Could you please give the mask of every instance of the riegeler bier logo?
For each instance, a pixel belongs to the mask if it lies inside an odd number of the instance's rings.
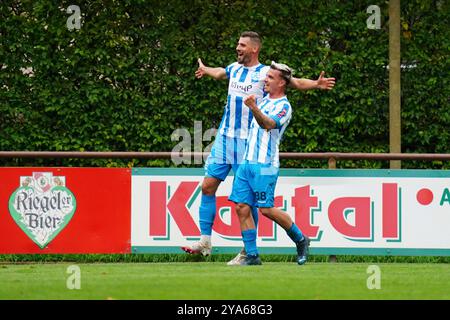
[[[42,249],[56,237],[66,226],[74,215],[76,208],[76,200],[74,195],[65,185],[65,177],[61,176],[55,176],[50,172],[33,172],[32,177],[20,177],[20,186],[11,196],[9,200],[9,210],[11,215],[20,228]]]

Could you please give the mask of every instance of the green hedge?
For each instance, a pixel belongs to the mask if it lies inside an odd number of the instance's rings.
[[[263,36],[263,48],[259,59],[264,64],[274,60],[287,63],[295,69],[298,77],[316,78],[321,70],[338,79],[334,91],[288,92],[295,114],[282,144],[282,151],[309,152],[389,152],[388,115],[388,2],[304,0],[300,1],[238,0],[99,1],[1,0],[0,7],[0,150],[101,151],[170,151],[177,143],[169,138],[176,128],[186,128],[193,134],[194,120],[202,121],[203,130],[219,126],[226,98],[227,82],[194,78],[199,56],[207,66],[225,66],[235,61],[235,46],[240,33],[246,30],[255,30]],[[403,0],[402,5],[402,62],[406,67],[402,74],[402,152],[449,153],[450,97],[449,69],[450,27],[450,5],[448,1]],[[165,166],[173,165],[169,160],[16,160],[0,160],[0,165],[26,165]],[[69,31],[65,23],[70,16],[65,9],[74,4],[80,6],[82,17],[81,29]],[[377,3],[381,9],[381,30],[367,29],[367,6]],[[337,164],[344,167],[387,167],[387,162],[351,161]],[[324,167],[325,161],[284,161],[283,166]],[[448,163],[404,162],[404,167],[450,168]],[[22,68],[33,67],[34,76],[24,75]]]

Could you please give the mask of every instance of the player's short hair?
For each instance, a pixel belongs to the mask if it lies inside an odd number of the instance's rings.
[[[285,64],[277,63],[274,61],[273,60],[269,68],[280,71],[281,75],[282,78],[286,81],[286,85],[288,85],[290,83],[292,76],[292,69]]]
[[[258,46],[258,48],[261,48],[262,44],[262,41],[260,36],[257,32],[251,31],[246,31],[241,33],[240,37],[246,37],[250,38],[252,42]]]

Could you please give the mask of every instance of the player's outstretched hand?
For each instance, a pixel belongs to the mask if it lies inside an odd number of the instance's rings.
[[[335,78],[326,78],[324,77],[325,73],[326,72],[322,71],[317,81],[317,85],[319,89],[327,90],[331,90],[334,87],[335,83]]]
[[[195,73],[196,78],[200,79],[201,78],[205,75],[205,68],[206,68],[201,59],[199,58],[198,57],[198,62],[199,66]]]
[[[251,108],[257,107],[256,106],[256,99],[255,95],[250,95],[244,99],[244,104]]]

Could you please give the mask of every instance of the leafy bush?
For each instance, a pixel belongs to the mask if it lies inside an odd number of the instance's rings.
[[[193,134],[194,120],[202,121],[203,130],[219,126],[226,98],[227,82],[194,78],[198,56],[206,65],[223,67],[235,61],[235,46],[240,33],[246,30],[254,30],[260,33],[264,41],[260,61],[265,64],[273,60],[287,63],[294,68],[298,77],[316,78],[322,69],[338,80],[333,91],[288,92],[294,110],[294,117],[282,143],[282,152],[389,152],[388,115],[388,1],[381,2],[381,30],[368,29],[366,24],[368,1],[352,1],[190,0],[148,1],[140,0],[80,1],[82,24],[79,30],[68,30],[66,23],[70,15],[65,10],[76,1],[26,0],[2,0],[0,7],[0,150],[99,151],[169,151],[179,142],[171,140],[171,133],[178,128],[186,128]],[[449,1],[402,1],[402,108],[402,152],[449,153],[450,115],[448,111],[450,92],[449,74],[450,62]],[[169,160],[30,160],[0,160],[2,165],[119,166],[171,166]],[[349,161],[337,164],[344,167],[387,167],[387,162],[361,162]],[[283,166],[327,166],[325,161],[283,161]],[[405,163],[403,167],[449,168],[446,163]]]

